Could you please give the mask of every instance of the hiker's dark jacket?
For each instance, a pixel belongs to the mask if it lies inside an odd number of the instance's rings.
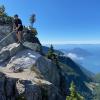
[[[20,23],[20,27],[16,30],[20,31],[24,30],[23,29],[22,21],[18,18],[19,19],[15,19],[14,22],[15,27],[18,27]]]

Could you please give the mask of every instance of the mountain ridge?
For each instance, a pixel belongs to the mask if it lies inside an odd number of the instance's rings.
[[[58,67],[52,60],[48,59],[45,55],[47,53],[47,49],[44,55],[43,48],[45,49],[41,44],[39,40],[36,35],[37,33],[36,29],[35,28],[31,29],[35,31],[31,31],[27,28],[25,28],[23,32],[24,32],[23,35],[24,40],[23,45],[21,44],[16,43],[16,39],[15,32],[9,33],[5,36],[7,38],[2,38],[3,40],[4,41],[0,42],[0,67],[1,65],[0,72],[0,100],[23,100],[21,99],[28,100],[65,100],[67,95],[69,94],[69,87],[71,82],[74,81],[78,91],[79,92],[87,99],[85,100],[90,100],[92,97],[92,92],[85,84],[86,81],[88,83],[92,81],[92,79],[85,74],[80,68],[71,58],[58,55],[58,59],[60,66]],[[56,54],[62,53],[61,52],[55,50]],[[3,64],[5,66],[2,66],[2,62]],[[2,29],[5,30],[6,30],[6,28]],[[1,24],[0,27],[2,26]]]

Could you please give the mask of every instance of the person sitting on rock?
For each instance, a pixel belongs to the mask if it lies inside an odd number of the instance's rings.
[[[13,28],[16,32],[17,39],[18,41],[16,42],[21,43],[22,43],[22,35],[23,27],[21,19],[20,20],[17,14],[15,15],[14,16],[14,21]]]

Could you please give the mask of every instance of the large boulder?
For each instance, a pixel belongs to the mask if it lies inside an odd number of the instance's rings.
[[[14,55],[18,52],[23,48],[20,44],[14,43],[12,44],[11,44],[7,46],[2,48],[0,52],[0,63],[6,60]]]
[[[45,79],[51,82],[57,86],[59,86],[60,82],[60,79],[59,72],[55,64],[53,64],[51,60],[49,60],[46,58],[40,55],[40,54],[28,49],[23,50],[21,51],[11,58],[12,59],[8,62],[7,67],[7,68],[12,69],[16,68],[16,69],[21,67],[22,70],[22,68],[25,69],[31,69],[33,66],[33,70],[34,69],[38,70],[39,73],[44,76]]]
[[[16,42],[17,40],[16,35],[16,31],[12,31],[12,26],[10,25],[0,25],[0,50],[4,47],[8,46],[8,45]],[[24,43],[23,44],[24,46],[29,48],[35,51],[39,51],[40,53],[41,49],[41,44],[38,38],[35,36],[37,33],[36,29],[35,28],[33,32],[28,29],[27,30],[26,32],[24,28],[22,36],[22,40]]]
[[[23,46],[32,50],[35,51],[39,52],[41,49],[41,48],[40,44],[36,43],[34,43],[26,41],[26,42],[23,43]]]
[[[0,40],[4,38],[6,36],[12,31],[12,26],[10,25],[0,25]]]
[[[0,63],[1,63],[6,60],[10,57],[10,54],[9,50],[4,50],[6,51],[0,51]]]
[[[16,39],[15,35],[15,32],[12,32],[10,33],[2,39],[0,41],[0,50],[4,47],[8,46],[8,45],[16,42],[15,37]]]
[[[31,80],[27,80],[19,79],[17,77],[17,79],[12,76],[13,77],[10,77],[6,74],[0,73],[0,100],[65,100],[61,94],[60,93],[58,88],[53,85],[53,84],[48,81],[44,80],[45,79],[34,78],[34,75],[33,77]],[[30,75],[27,76],[30,77]],[[33,75],[35,74],[31,74]]]
[[[21,67],[25,69],[26,68],[30,68],[36,63],[37,59],[38,59],[42,56],[41,55],[33,51],[28,49],[23,49],[25,50],[20,51],[15,55],[14,55],[8,63],[7,66],[8,68],[15,67]]]

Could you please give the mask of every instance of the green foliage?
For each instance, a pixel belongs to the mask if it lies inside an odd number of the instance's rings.
[[[54,54],[54,49],[52,44],[49,49],[47,54],[47,58],[53,60]]]
[[[38,34],[36,29],[30,26],[29,25],[28,30],[33,36],[34,37]]]
[[[31,26],[32,28],[33,26],[33,25],[36,20],[35,16],[37,15],[33,14],[32,14],[29,19]]]
[[[100,84],[96,86],[93,92],[94,96],[93,100],[100,100]]]
[[[66,100],[84,100],[84,97],[80,95],[80,94],[76,92],[76,88],[74,82],[72,82],[70,86],[70,90],[69,88],[70,92],[70,95],[66,97]]]
[[[99,73],[95,75],[94,79],[95,81],[100,83],[100,73]]]
[[[58,56],[59,55],[55,54],[55,51],[52,44],[49,49],[47,54],[47,58],[52,60],[58,67],[59,65]]]
[[[100,73],[99,73],[95,75],[94,79],[97,83],[96,82],[96,87],[95,87],[93,92],[94,96],[93,100],[100,100]]]
[[[0,23],[1,25],[6,24],[12,24],[12,17],[8,16],[6,12],[5,13],[5,9],[4,5],[1,5],[0,8]]]
[[[5,13],[5,9],[4,5],[1,5],[0,8],[0,15],[4,14]]]

